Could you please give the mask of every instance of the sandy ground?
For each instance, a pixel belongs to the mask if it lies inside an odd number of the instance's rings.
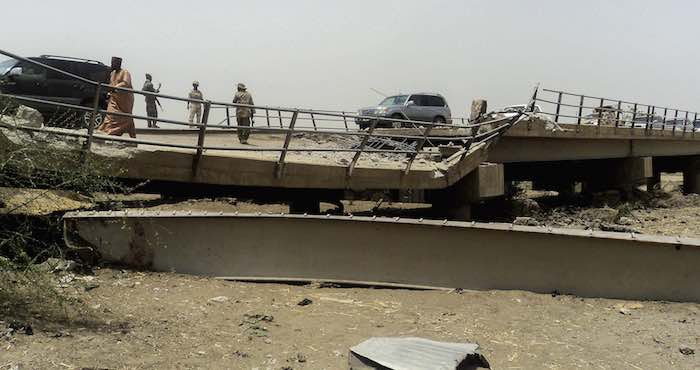
[[[197,277],[100,269],[92,276],[63,275],[61,285],[66,294],[82,301],[69,316],[72,322],[53,322],[41,316],[41,308],[30,307],[28,315],[18,318],[5,312],[3,328],[16,319],[33,326],[33,335],[16,332],[0,339],[0,369],[9,369],[18,364],[25,369],[346,369],[348,348],[372,336],[418,336],[437,340],[478,343],[494,369],[700,369],[700,355],[688,352],[700,350],[700,305],[658,302],[631,302],[533,294],[525,292],[459,292],[329,288],[216,281]],[[306,298],[313,302],[305,307],[297,304]]]

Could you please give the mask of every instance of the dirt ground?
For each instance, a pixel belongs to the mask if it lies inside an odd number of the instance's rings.
[[[231,282],[167,273],[149,273],[106,267],[80,272],[49,274],[48,281],[68,299],[59,304],[40,294],[19,295],[0,303],[0,369],[346,369],[348,349],[373,336],[417,336],[436,340],[478,343],[493,369],[700,369],[700,303],[641,302],[545,295],[516,291],[420,291]],[[609,224],[644,232],[700,237],[700,197],[680,195],[678,175],[664,176],[662,191],[651,198],[601,202],[595,206],[564,206],[552,201],[550,193],[526,192],[528,209],[521,208],[517,216],[528,216],[540,225],[597,229]],[[286,204],[261,205],[229,198],[163,201],[153,197],[128,197],[119,199],[103,198],[99,202],[128,208],[138,204],[150,210],[188,210],[236,212],[288,212]],[[431,215],[427,205],[392,204],[369,202],[345,202],[346,213],[415,216]],[[11,284],[17,280],[0,271],[1,281]],[[335,205],[323,204],[323,212],[334,212]],[[7,287],[0,284],[0,297],[7,297]],[[312,301],[306,306],[297,305],[306,298]],[[14,191],[4,191],[9,201]],[[49,306],[62,308],[49,312]]]
[[[349,348],[372,336],[419,336],[436,340],[478,343],[494,369],[700,369],[700,356],[689,352],[700,349],[700,304],[654,302],[637,302],[544,295],[517,291],[461,292],[366,289],[229,282],[174,274],[146,273],[103,268],[90,275],[61,274],[54,277],[65,293],[82,301],[69,310],[70,323],[42,316],[40,307],[29,306],[26,315],[5,315],[2,329],[15,320],[32,325],[33,335],[26,335],[21,330],[0,338],[0,369],[51,369],[345,369]],[[298,305],[304,298],[312,301],[306,306]]]

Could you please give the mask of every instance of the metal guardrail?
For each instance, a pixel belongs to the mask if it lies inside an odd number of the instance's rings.
[[[84,150],[89,151],[95,139],[117,142],[197,150],[192,165],[192,173],[196,175],[204,150],[256,152],[279,152],[275,176],[282,176],[288,151],[299,152],[351,152],[355,155],[346,168],[347,176],[351,176],[360,156],[367,153],[385,153],[406,154],[409,159],[404,170],[406,174],[410,172],[414,159],[423,149],[424,145],[427,141],[445,139],[440,136],[430,136],[431,131],[437,128],[472,131],[467,135],[449,137],[452,142],[460,142],[468,150],[472,145],[491,140],[502,134],[522,117],[522,112],[513,117],[500,118],[472,124],[458,125],[436,122],[428,122],[372,116],[363,116],[341,112],[241,104],[204,100],[199,100],[112,86],[85,78],[0,49],[2,55],[41,67],[96,87],[95,95],[92,106],[88,107],[8,94],[0,94],[0,96],[26,102],[44,104],[58,109],[71,110],[91,114],[86,134],[45,128],[33,128],[0,123],[0,127],[36,132],[46,132],[85,139]],[[156,97],[161,99],[203,104],[202,123],[193,123],[163,118],[150,117],[104,110],[99,107],[100,98],[103,93],[116,91]],[[104,135],[95,132],[93,123],[98,115],[109,115],[132,118],[136,120],[151,121],[198,129],[197,144],[193,145],[148,141]],[[285,134],[284,145],[280,148],[240,147],[221,147],[204,145],[208,129],[245,129],[254,132]],[[296,134],[316,134],[319,133],[354,137],[359,139],[360,145],[355,148],[296,148],[289,146]],[[264,116],[256,115],[255,118],[264,118],[267,125],[247,126],[232,125],[230,121],[230,110],[238,108],[249,108],[265,112]],[[418,143],[413,150],[398,150],[378,149],[366,146],[370,138],[382,138],[396,140],[414,140]],[[415,128],[421,133],[417,135],[378,133],[374,131],[380,123]],[[207,123],[211,109],[226,109],[227,119],[217,124]],[[357,120],[366,120],[372,123],[366,131],[349,129],[348,124]],[[344,122],[344,129],[319,127],[321,122]],[[491,128],[487,133],[477,134],[479,128],[487,125]],[[313,127],[297,125],[302,119],[311,122]],[[535,89],[532,99],[538,95]]]
[[[690,132],[694,133],[700,127],[699,113],[686,110],[655,105],[644,104],[622,100],[578,94],[559,90],[541,89],[534,100],[544,106],[541,113],[550,117],[558,124],[592,125],[637,128],[647,130],[659,130],[685,133]]]

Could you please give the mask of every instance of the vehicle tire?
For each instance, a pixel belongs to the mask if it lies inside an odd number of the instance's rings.
[[[98,113],[95,117],[94,121],[91,122],[93,112],[84,111],[82,115],[82,122],[83,128],[88,128],[92,123],[93,128],[95,128],[99,127],[102,123],[104,119],[104,114]]]
[[[433,123],[444,124],[447,122],[445,118],[441,116],[437,116],[433,119]]]
[[[391,127],[396,128],[400,128],[404,127],[404,123],[391,121]],[[396,119],[404,119],[404,118],[401,114],[395,113],[389,118]]]
[[[360,123],[359,125],[359,129],[361,130],[365,130],[369,128],[369,125],[368,124]]]

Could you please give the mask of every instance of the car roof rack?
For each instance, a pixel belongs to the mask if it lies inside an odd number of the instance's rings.
[[[46,55],[41,55],[40,58],[61,59],[67,60],[80,61],[92,63],[101,65],[105,64],[99,61],[81,58],[64,56],[52,55],[48,55],[44,54]]]

